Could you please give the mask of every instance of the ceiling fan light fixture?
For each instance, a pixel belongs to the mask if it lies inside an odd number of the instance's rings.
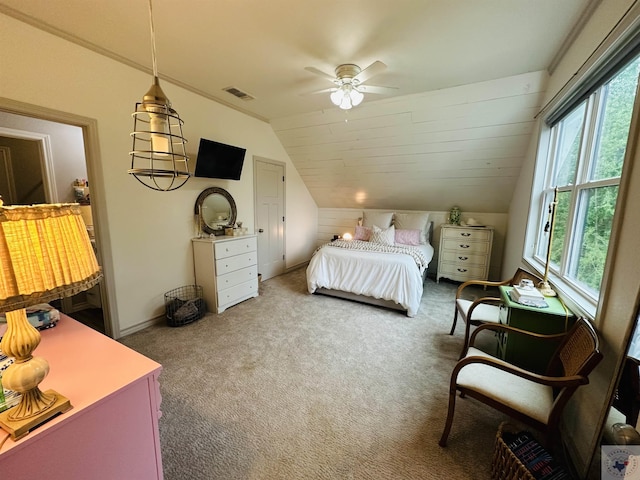
[[[183,121],[172,107],[170,102],[160,87],[157,68],[155,41],[155,33],[153,25],[152,0],[149,0],[149,11],[151,30],[153,73],[153,83],[143,98],[142,102],[136,103],[136,108],[132,116],[134,120],[134,129],[130,135],[133,139],[133,145],[130,153],[131,159],[131,167],[127,172],[148,188],[160,191],[169,191],[174,190],[184,185],[191,175],[188,168],[188,159],[185,148],[187,141],[183,136],[182,129]]]
[[[333,104],[340,107],[341,109],[346,110],[358,105],[362,102],[364,95],[355,87],[350,83],[345,83],[329,95]]]

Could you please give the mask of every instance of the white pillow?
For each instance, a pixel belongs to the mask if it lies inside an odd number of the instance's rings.
[[[394,217],[394,225],[396,229],[415,230],[420,230],[420,243],[427,243],[427,233],[429,221],[429,213],[419,212],[421,213],[396,213]]]
[[[375,243],[384,245],[388,245],[395,246],[395,228],[392,224],[388,229],[381,229],[376,225],[372,225],[372,231],[371,236],[368,242]]]
[[[392,221],[394,212],[387,212],[367,211],[365,210],[363,214],[363,221],[362,225],[367,227],[371,227],[375,225],[379,226],[380,228],[385,229],[391,226]]]

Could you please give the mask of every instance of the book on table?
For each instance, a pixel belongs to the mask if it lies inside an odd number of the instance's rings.
[[[548,305],[544,297],[536,287],[526,287],[514,286],[510,293],[512,300],[523,305],[537,307],[541,308],[548,307]]]

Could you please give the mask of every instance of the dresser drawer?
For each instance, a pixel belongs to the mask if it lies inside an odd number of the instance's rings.
[[[473,265],[463,266],[459,264],[442,263],[438,272],[438,276],[460,281],[475,280],[485,278],[486,274],[486,266],[477,266]]]
[[[465,229],[455,228],[445,228],[442,235],[443,239],[451,239],[471,241],[487,241],[490,239],[492,231],[489,229],[485,229],[469,228]]]
[[[249,252],[255,252],[257,249],[257,241],[256,237],[251,237],[247,238],[238,238],[237,240],[233,240],[216,243],[214,244],[215,252],[215,258],[220,259]]]
[[[467,252],[456,252],[445,250],[443,250],[441,258],[441,262],[451,263],[455,263],[461,266],[470,265],[474,265],[483,266],[487,264],[488,258],[486,254],[477,255],[471,254]]]
[[[248,298],[256,295],[258,291],[258,283],[256,279],[219,291],[218,296],[218,312],[221,312],[229,306],[236,303],[242,299]]]
[[[257,252],[254,252],[242,254],[216,260],[216,276],[219,277],[222,275],[257,264]]]
[[[444,239],[442,245],[442,249],[446,251],[451,251],[465,255],[471,255],[476,254],[481,255],[485,255],[489,253],[491,245],[489,242],[473,242],[462,239]]]
[[[257,264],[249,267],[234,271],[217,277],[217,286],[218,290],[223,290],[248,281],[257,279]]]

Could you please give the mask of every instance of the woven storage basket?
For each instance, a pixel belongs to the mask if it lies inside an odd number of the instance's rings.
[[[177,288],[165,293],[165,303],[167,324],[172,327],[176,327],[186,325],[195,321],[203,317],[206,312],[206,305],[203,296],[202,287],[197,285],[190,285]]]
[[[492,464],[491,477],[494,480],[536,480],[533,476],[513,453],[503,439],[503,431],[514,434],[518,433],[514,426],[504,421],[499,427],[496,437],[495,448]]]
[[[571,478],[564,469],[536,439],[528,431],[517,431],[515,427],[507,422],[503,422],[498,429],[491,472],[491,479],[496,480],[568,480]],[[516,445],[515,452],[508,445]]]

